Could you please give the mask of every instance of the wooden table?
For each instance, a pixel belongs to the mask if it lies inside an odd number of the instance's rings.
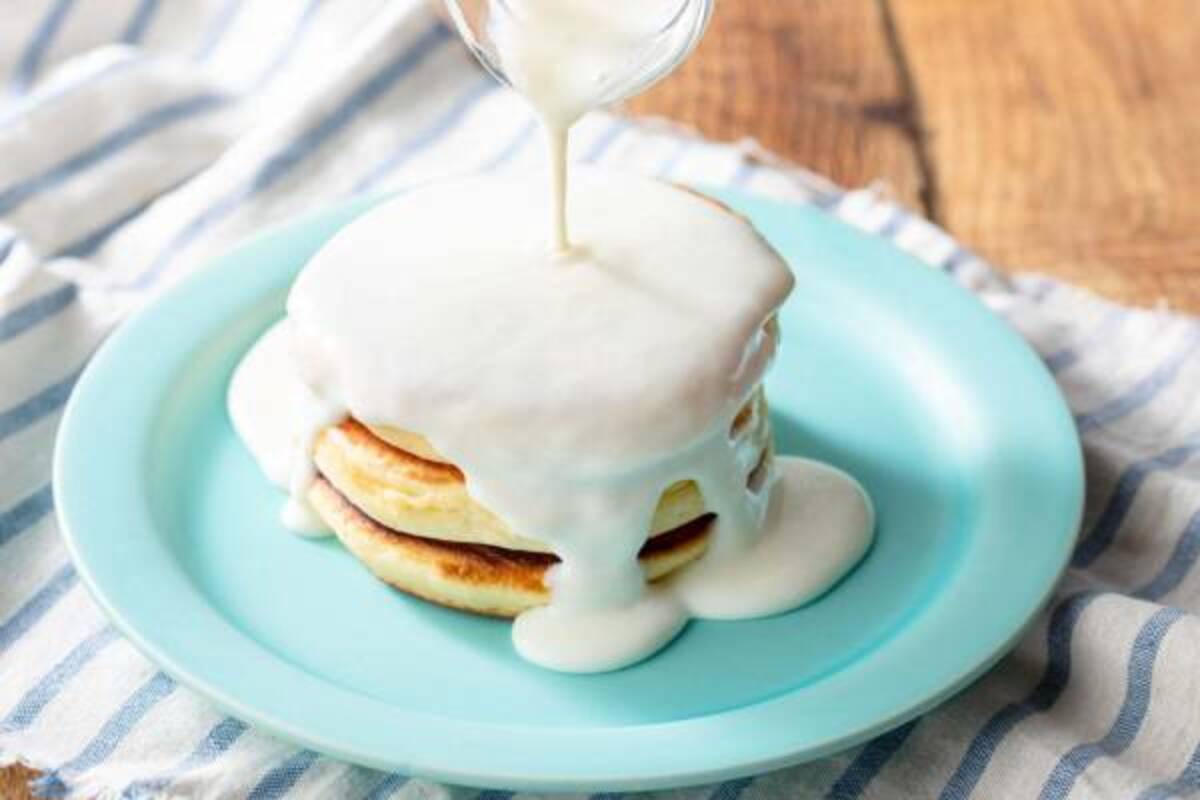
[[[719,0],[711,27],[694,56],[672,77],[630,105],[635,112],[661,114],[692,124],[716,139],[754,135],[768,148],[851,187],[882,179],[899,199],[951,231],[966,244],[1005,268],[1049,273],[1124,302],[1200,312],[1200,200],[1191,194],[1200,190],[1200,27],[1195,0]]]
[[[629,105],[633,113],[656,114],[689,123],[713,138],[755,137],[768,148],[850,187],[883,180],[897,198],[931,218],[1000,266],[1054,274],[1124,302],[1200,312],[1200,200],[1190,194],[1200,188],[1200,30],[1192,0],[720,0],[711,27],[695,55],[672,77]],[[0,798],[24,798],[25,770],[0,770]]]

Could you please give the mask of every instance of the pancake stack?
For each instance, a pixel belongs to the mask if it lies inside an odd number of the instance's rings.
[[[310,505],[349,550],[378,578],[405,592],[445,606],[490,616],[511,617],[550,600],[545,574],[558,561],[547,545],[513,530],[468,494],[463,472],[440,456],[423,436],[393,428],[365,425],[351,417],[319,433],[313,455],[318,474],[306,494]],[[695,483],[689,480],[675,483],[663,491],[639,558],[648,580],[662,579],[705,553],[713,517]],[[757,465],[749,478],[753,490],[767,478],[772,453],[769,423],[764,395],[758,388],[734,420],[730,436],[755,457]]]
[[[788,267],[746,220],[711,199],[654,180],[580,169],[572,182],[579,246],[564,254],[547,253],[538,222],[545,219],[547,197],[534,185],[519,179],[469,179],[432,186],[385,203],[342,229],[307,263],[288,293],[288,317],[264,336],[239,367],[229,393],[230,418],[268,476],[289,494],[282,518],[286,526],[307,536],[332,531],[375,577],[413,596],[472,613],[518,619],[517,648],[537,663],[567,663],[543,650],[563,640],[552,626],[623,644],[593,664],[569,668],[607,669],[665,643],[687,621],[685,606],[662,599],[703,571],[700,565],[663,592],[645,592],[645,582],[667,581],[708,552],[725,559],[759,532],[774,474],[768,406],[761,384],[779,341],[776,313],[794,283]]]

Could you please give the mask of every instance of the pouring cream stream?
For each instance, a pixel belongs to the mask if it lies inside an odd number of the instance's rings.
[[[513,0],[469,0],[447,4],[459,30],[488,68],[518,91],[538,115],[547,139],[551,182],[553,248],[560,253],[570,249],[566,210],[567,161],[569,130],[587,111],[629,96],[667,73],[683,60],[698,39],[707,18],[707,6],[692,0]],[[484,17],[477,31],[464,13],[464,5]]]

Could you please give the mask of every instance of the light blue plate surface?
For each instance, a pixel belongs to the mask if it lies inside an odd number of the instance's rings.
[[[693,623],[670,648],[636,667],[596,677],[555,674],[522,662],[511,649],[508,624],[443,610],[394,592],[375,580],[333,540],[311,541],[289,534],[276,523],[280,501],[229,428],[223,397],[232,368],[257,335],[280,315],[285,287],[310,254],[369,201],[343,206],[263,234],[187,280],[120,329],[93,359],[68,405],[56,456],[55,493],[66,537],[80,573],[117,625],[164,669],[237,716],[311,748],[356,762],[469,785],[546,790],[643,789],[724,779],[810,759],[864,740],[921,713],[968,683],[1006,650],[1047,596],[1069,553],[1083,500],[1082,465],[1072,421],[1050,377],[1022,341],[949,280],[878,240],[864,236],[818,212],[729,193],[717,194],[751,217],[793,265],[798,289],[781,314],[785,346],[767,384],[780,451],[825,459],[862,479],[878,510],[878,540],[863,564],[833,591],[808,607],[775,618],[735,623]]]

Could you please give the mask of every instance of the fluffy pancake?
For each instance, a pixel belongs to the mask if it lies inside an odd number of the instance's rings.
[[[310,505],[346,546],[376,577],[405,592],[445,606],[492,616],[511,617],[550,600],[544,573],[558,560],[544,544],[511,531],[497,516],[469,496],[462,472],[452,464],[420,456],[384,440],[363,424],[349,418],[322,431],[313,456],[320,474],[306,494]],[[653,518],[652,531],[638,557],[649,580],[657,580],[704,554],[712,517],[695,482],[682,480],[665,490]],[[731,436],[750,444],[759,464],[748,483],[757,489],[771,459],[770,433],[764,396],[758,391],[734,421]],[[437,455],[431,446],[418,435],[400,432],[425,453]]]
[[[344,545],[378,578],[405,592],[442,605],[491,616],[514,617],[522,611],[549,601],[549,592],[543,581],[546,570],[558,560],[553,555],[477,544],[444,541],[407,534],[382,526],[357,509],[322,476],[309,488],[308,499],[314,509],[329,524]],[[654,580],[701,556],[707,544],[712,515],[705,514],[647,541],[639,557],[649,580]]]
[[[529,552],[550,553],[548,545],[511,530],[501,519],[469,496],[461,470],[450,464],[418,455],[412,450],[387,443],[358,421],[349,418],[321,432],[314,448],[314,461],[319,472],[350,504],[385,528],[425,538],[486,545]],[[681,481],[665,489],[652,519],[651,538],[673,530],[705,514],[707,509],[699,490],[693,481]],[[765,400],[759,390],[734,422],[733,437],[748,439],[757,458],[766,450],[770,436]],[[435,452],[426,440],[400,431],[426,453]]]

